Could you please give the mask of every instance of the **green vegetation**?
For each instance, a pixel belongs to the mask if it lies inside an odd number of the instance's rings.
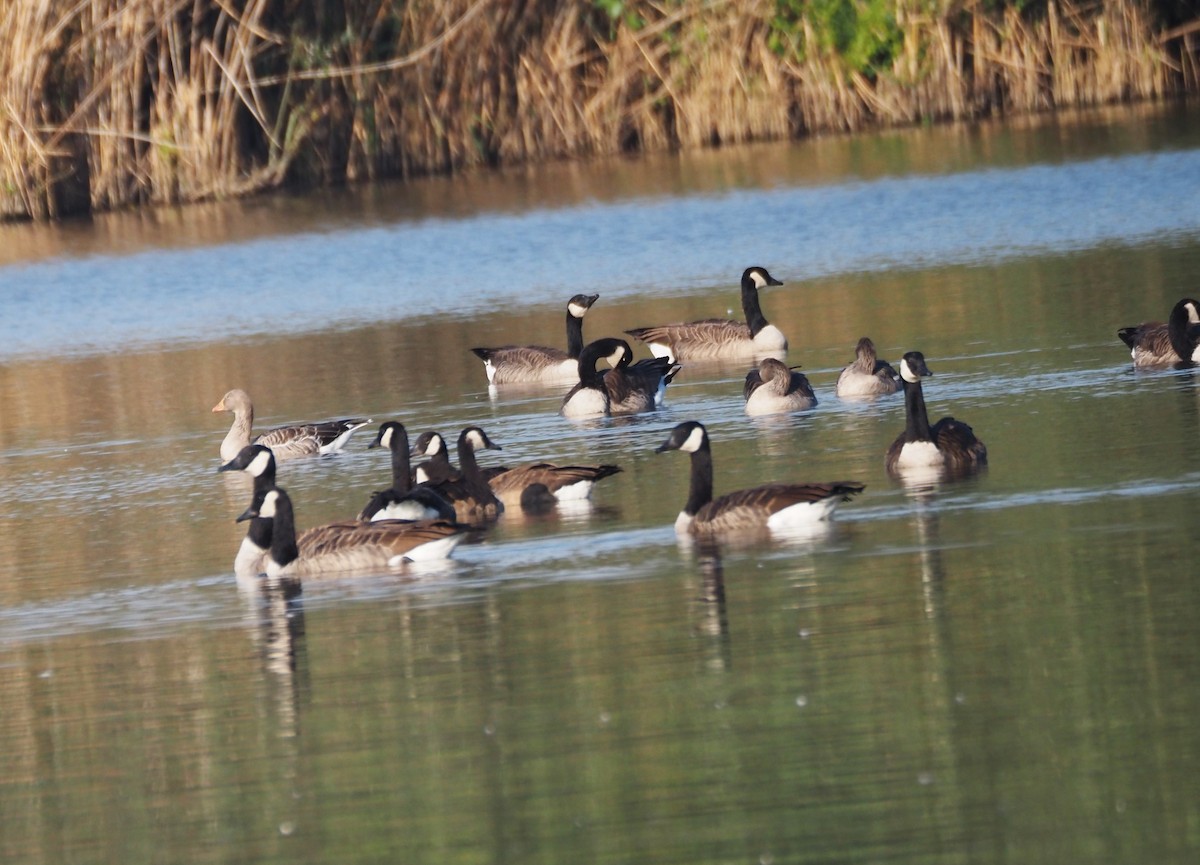
[[[1200,22],[1195,4],[1178,0],[1117,0],[1107,3],[982,0],[976,3],[921,0],[532,0],[518,7],[501,0],[451,0],[425,4],[386,0],[252,0],[234,5],[209,0],[10,0],[0,11],[0,195],[0,217],[52,218],[83,210],[234,196],[271,188],[370,180],[550,158],[695,147],[802,136],[813,132],[929,122],[1166,96],[1196,90],[1200,81]]]

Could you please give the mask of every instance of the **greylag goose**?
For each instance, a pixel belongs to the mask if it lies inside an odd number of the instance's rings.
[[[232,389],[212,408],[212,412],[232,412],[234,416],[233,425],[220,446],[220,457],[226,461],[234,459],[242,448],[250,444],[261,444],[271,448],[277,461],[309,455],[333,453],[341,449],[354,431],[372,422],[370,418],[354,418],[281,426],[266,431],[252,438],[254,410],[249,396],[242,389]]]

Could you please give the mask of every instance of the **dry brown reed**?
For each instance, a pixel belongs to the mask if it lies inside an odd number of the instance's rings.
[[[314,5],[291,0],[9,0],[0,13],[0,216],[53,218],[82,210],[221,198],[291,184],[360,181],[554,157],[695,147],[841,130],[1152,98],[1199,87],[1200,21],[1163,31],[1145,0],[1094,3],[1054,0],[1025,9],[946,0],[894,0],[900,47],[885,68],[855,69],[832,49],[821,49],[817,23],[802,14],[783,49],[770,40],[778,6],[774,0],[647,0],[626,4],[637,18],[614,21],[589,0],[447,0],[437,3],[353,0]]]

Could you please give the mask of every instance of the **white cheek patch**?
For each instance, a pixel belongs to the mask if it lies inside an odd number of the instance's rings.
[[[1200,324],[1200,310],[1198,310],[1195,304],[1190,303],[1186,305],[1188,311],[1189,319],[1189,324]]]
[[[481,434],[477,430],[473,430],[468,433],[467,440],[475,449],[486,449],[486,444]]]
[[[701,448],[706,436],[705,431],[700,427],[695,427],[679,449],[690,454],[697,451]]]
[[[430,438],[422,455],[427,456],[434,456],[442,450],[443,444],[440,435],[435,435]]]
[[[625,351],[624,347],[618,347],[614,352],[607,356],[607,361],[614,369],[620,363],[625,356]]]
[[[751,276],[756,288],[760,289],[768,285],[768,284],[761,270],[757,270],[752,271]]]
[[[279,495],[274,491],[270,491],[265,496],[262,504],[259,509],[258,515],[263,518],[273,518],[276,514],[276,503]]]
[[[384,431],[383,435],[380,438],[380,446],[390,449],[392,446],[393,432],[393,427],[387,427]]]
[[[267,451],[259,451],[247,466],[246,471],[254,477],[260,477],[265,473],[273,457],[271,453]]]
[[[579,318],[583,318],[588,310],[588,307],[574,303],[568,303],[568,309],[569,313],[572,317]]]
[[[921,377],[913,373],[906,359],[902,359],[900,362],[900,372],[903,379],[910,383],[916,383]]]

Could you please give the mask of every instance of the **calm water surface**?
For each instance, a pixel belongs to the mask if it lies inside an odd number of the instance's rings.
[[[752,863],[851,862],[1195,863],[1200,852],[1200,764],[1195,511],[1200,500],[1200,379],[1194,371],[1134,373],[1115,329],[1165,315],[1177,298],[1200,291],[1200,113],[1173,108],[1109,112],[1018,126],[922,130],[632,161],[572,164],[374,189],[102,217],[84,225],[0,227],[0,860],[7,863],[174,862]],[[443,568],[309,583],[294,597],[237,586],[231,571],[248,485],[215,473],[227,418],[208,409],[234,385],[254,396],[261,425],[352,414],[404,421],[413,432],[481,423],[504,450],[488,459],[617,462],[625,471],[598,486],[591,509],[538,516],[511,513]],[[631,419],[572,424],[555,415],[562,390],[489,390],[471,345],[561,341],[564,300],[580,290],[602,295],[584,323],[591,337],[657,322],[737,313],[737,276],[758,263],[787,283],[762,298],[818,392],[819,406],[799,415],[749,420],[741,410],[742,365],[689,365],[671,387],[664,411]],[[868,487],[820,537],[700,550],[678,543],[670,526],[686,495],[687,458],[653,451],[678,421],[700,418],[712,433],[718,492],[772,480],[861,479]],[[988,473],[929,491],[908,489],[885,476],[882,453],[903,426],[902,401],[841,402],[833,383],[863,334],[889,359],[920,348],[935,373],[925,389],[931,412],[967,419],[990,447]],[[282,466],[302,527],[351,515],[389,476],[387,461],[361,432],[342,455]]]

